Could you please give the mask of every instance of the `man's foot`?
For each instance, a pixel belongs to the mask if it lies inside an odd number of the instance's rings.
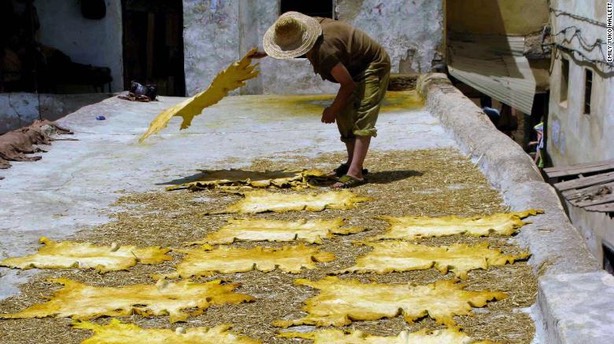
[[[339,178],[345,175],[346,175],[349,170],[350,166],[346,163],[339,164],[341,165],[332,171],[334,172],[330,174],[333,175],[334,175]],[[364,175],[368,174],[368,170],[366,169],[362,169],[362,174]]]
[[[359,179],[355,177],[346,174],[346,175],[341,176],[337,182],[331,186],[331,188],[336,189],[348,188],[352,188],[366,183],[366,179],[365,178]]]

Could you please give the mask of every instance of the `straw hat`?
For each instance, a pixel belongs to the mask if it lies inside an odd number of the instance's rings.
[[[263,39],[263,47],[266,53],[270,56],[279,59],[287,59],[297,57],[305,54],[311,49],[322,32],[322,28],[316,19],[298,12],[290,12],[283,13],[270,28],[265,33]]]

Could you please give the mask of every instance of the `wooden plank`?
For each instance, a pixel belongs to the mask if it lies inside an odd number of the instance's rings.
[[[598,205],[582,208],[588,211],[597,212],[614,212],[614,203],[610,203],[606,204]]]
[[[614,181],[614,172],[603,174],[582,178],[576,179],[568,181],[557,183],[553,185],[556,189],[562,192],[567,190],[576,189],[587,187],[599,184],[603,184],[608,183]]]
[[[608,203],[613,203],[614,201],[614,195],[612,194],[602,196],[598,196],[592,199],[588,199],[580,201],[580,200],[572,202],[571,203],[575,206],[583,208],[586,207]]]
[[[563,190],[562,195],[566,200],[571,201],[588,197],[590,197],[598,193],[602,188],[606,187],[614,190],[614,182],[610,183],[600,184],[585,188],[581,189],[575,189],[564,191]]]
[[[609,160],[605,161],[595,162],[581,164],[577,164],[568,166],[557,166],[553,167],[545,168],[543,170],[549,178],[556,178],[560,177],[584,174],[610,170],[614,170],[614,160]]]

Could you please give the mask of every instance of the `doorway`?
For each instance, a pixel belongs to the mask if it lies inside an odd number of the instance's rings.
[[[185,96],[184,52],[183,33],[183,7],[182,0],[122,0],[124,89],[129,91],[132,80],[144,84],[156,84],[159,95],[176,96]]]
[[[326,17],[335,19],[334,7],[334,0],[281,0],[280,6],[280,10],[279,15],[289,11],[296,11],[311,16]]]

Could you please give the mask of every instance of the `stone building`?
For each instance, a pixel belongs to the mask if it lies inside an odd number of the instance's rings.
[[[565,201],[570,219],[585,238],[591,251],[610,272],[614,272],[614,190],[612,173],[614,169],[614,76],[614,68],[612,28],[612,2],[607,0],[595,0],[593,6],[586,6],[585,2],[566,0],[552,0],[551,13],[553,57],[550,81],[551,87],[546,135],[547,141],[547,152],[554,167],[546,169],[547,175],[559,184],[553,184],[561,193]]]

